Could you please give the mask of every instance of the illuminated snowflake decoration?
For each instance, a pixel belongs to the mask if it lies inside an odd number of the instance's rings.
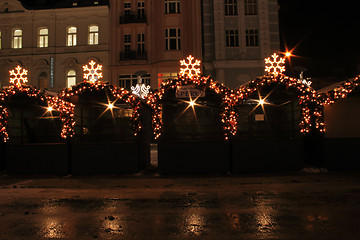
[[[99,80],[99,79],[103,77],[102,74],[101,69],[102,71],[102,65],[98,64],[97,65],[95,69],[95,66],[96,62],[92,60],[89,62],[90,68],[86,65],[83,66],[84,75],[84,79],[85,79],[93,83],[94,83]]]
[[[281,58],[281,56],[278,60],[279,54],[278,56],[275,52],[271,57],[265,58],[265,65],[268,64],[268,66],[265,66],[265,71],[272,74],[277,75],[285,71],[285,65],[284,67],[285,62],[285,58]]]
[[[180,72],[179,75],[184,77],[186,74],[189,78],[193,78],[194,76],[199,77],[201,73],[200,66],[201,61],[196,59],[195,58],[195,62],[193,62],[194,58],[190,54],[187,58],[188,62],[184,59],[180,61],[181,66],[185,66],[185,68],[180,68]]]
[[[15,70],[10,70],[9,72],[12,77],[10,77],[10,83],[14,84],[16,87],[20,87],[21,85],[26,83],[28,82],[27,78],[28,70],[24,69],[20,66],[18,65],[15,69]],[[14,71],[16,70],[16,72]]]

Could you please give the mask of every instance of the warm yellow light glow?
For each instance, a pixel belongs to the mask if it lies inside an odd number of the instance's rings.
[[[103,77],[102,74],[101,69],[102,71],[102,65],[98,63],[96,67],[94,67],[96,63],[96,62],[92,60],[89,62],[90,68],[86,65],[83,66],[84,76],[83,74],[84,79],[85,79],[93,83],[94,83],[99,80],[99,79]]]
[[[272,56],[271,54],[271,60],[270,57],[266,58],[265,59],[265,65],[267,64],[269,65],[265,66],[265,71],[272,74],[277,75],[285,71],[285,65],[284,67],[285,62],[285,58],[279,58],[279,54],[278,56],[275,52]]]
[[[189,103],[189,104],[192,108],[195,104],[195,101],[193,100],[192,99]]]
[[[113,109],[114,107],[113,103],[109,103],[108,105],[108,109]]]
[[[292,56],[291,52],[287,52],[286,51],[285,56],[288,57]]]
[[[15,70],[10,70],[9,72],[13,77],[10,78],[10,83],[14,84],[15,86],[19,87],[29,81],[27,79],[27,75],[28,71],[27,70],[22,68],[22,67],[18,65],[15,69]],[[14,71],[16,70],[16,72]]]
[[[187,58],[188,62],[187,63],[185,59],[179,61],[181,66],[185,66],[185,68],[180,68],[180,72],[179,75],[184,77],[185,76],[187,75],[189,78],[198,77],[199,77],[201,73],[200,66],[201,61],[197,59],[196,58],[194,63],[193,61],[194,59],[195,58],[190,55]]]
[[[50,105],[47,109],[48,112],[52,112],[53,111],[53,107],[51,106]]]
[[[260,105],[262,105],[266,102],[262,99],[260,99],[259,102]]]

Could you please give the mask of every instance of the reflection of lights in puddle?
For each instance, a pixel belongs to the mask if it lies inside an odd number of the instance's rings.
[[[106,217],[104,222],[103,223],[103,228],[104,228],[106,233],[117,234],[124,234],[124,222],[122,218],[118,216],[108,216],[110,217]]]
[[[197,214],[192,214],[188,215],[185,215],[185,231],[192,234],[198,235],[202,232],[204,231],[204,219],[201,215]]]
[[[257,211],[255,216],[255,220],[257,224],[258,228],[258,231],[263,234],[270,234],[275,232],[275,231],[278,227],[278,225],[273,216],[278,213],[271,207],[274,203],[270,199],[264,198],[262,195],[265,193],[259,192],[258,191],[259,196],[255,199],[255,201],[257,205]]]
[[[307,216],[306,217],[306,230],[313,230],[316,225],[320,225],[320,226],[327,222],[328,222],[328,217],[327,217],[323,215],[315,216],[309,215]]]
[[[263,232],[267,232],[273,229],[273,225],[274,226],[272,217],[270,215],[260,211],[256,216],[256,221],[258,225],[258,231]]]
[[[47,219],[44,224],[43,231],[44,233],[44,237],[49,238],[63,238],[65,235],[65,233],[63,229],[64,227],[62,223],[55,219]]]
[[[234,214],[228,213],[228,216],[230,219],[231,226],[235,229],[239,229],[240,227],[240,219],[239,214]]]

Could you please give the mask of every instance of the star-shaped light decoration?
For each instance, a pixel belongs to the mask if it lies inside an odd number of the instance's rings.
[[[265,65],[268,64],[268,66],[265,66],[265,71],[272,74],[277,75],[285,71],[285,58],[281,58],[281,56],[278,60],[279,54],[278,56],[275,52],[272,56],[271,54],[271,60],[270,57],[266,58],[265,59]]]
[[[83,66],[84,75],[84,79],[85,79],[93,83],[95,83],[96,81],[100,81],[98,80],[103,77],[102,74],[101,69],[102,71],[102,66],[101,64],[97,64],[96,69],[95,66],[96,62],[93,60],[92,60],[89,62],[90,68],[86,65]]]
[[[19,65],[14,69],[9,71],[10,75],[10,76],[14,76],[12,77],[10,77],[10,83],[14,84],[16,87],[20,87],[21,85],[26,83],[28,82],[27,78],[28,70],[24,69],[20,66]],[[15,71],[16,69],[16,73]]]
[[[185,68],[180,68],[180,72],[179,75],[185,77],[186,75],[190,78],[197,77],[199,77],[201,73],[200,66],[201,61],[197,59],[196,58],[194,63],[193,61],[194,59],[195,58],[190,55],[187,58],[188,62],[187,63],[185,59],[179,61],[181,66],[185,66]]]

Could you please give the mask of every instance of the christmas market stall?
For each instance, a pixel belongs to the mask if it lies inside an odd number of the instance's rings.
[[[84,81],[76,85],[69,89],[64,90],[60,93],[59,98],[74,104],[73,114],[68,116],[68,124],[64,128],[63,134],[65,138],[70,139],[71,145],[71,154],[70,159],[71,169],[71,173],[75,175],[92,174],[119,174],[136,173],[148,166],[150,162],[150,141],[151,137],[150,132],[151,124],[147,127],[146,122],[151,122],[150,110],[148,111],[150,119],[146,120],[146,110],[145,105],[139,97],[125,90],[101,81],[102,75],[102,66],[93,61],[84,66]]]
[[[304,167],[305,162],[309,160],[306,143],[304,139],[306,135],[311,135],[314,131],[319,132],[323,132],[323,124],[321,120],[321,106],[317,103],[315,90],[310,87],[311,82],[301,76],[300,79],[291,78],[282,73],[285,69],[284,65],[285,59],[274,54],[269,58],[265,58],[265,70],[268,74],[251,81],[233,92],[239,99],[233,108],[237,116],[237,130],[232,142],[232,172],[237,173],[260,171],[280,171],[297,170]]]
[[[153,117],[154,138],[158,139],[158,165],[159,173],[164,174],[209,173],[224,173],[229,171],[229,146],[226,140],[230,134],[228,130],[227,122],[226,100],[228,89],[222,85],[216,83],[209,77],[200,77],[200,61],[194,59],[191,55],[185,60],[180,61],[182,66],[180,73],[177,79],[170,79],[163,83],[158,92],[148,98],[149,103],[152,107],[154,112]]]
[[[25,84],[27,81],[27,70],[18,65],[16,68],[10,71],[10,86],[3,88],[0,92],[0,123],[2,143],[1,166],[7,173],[16,174],[52,174],[63,175],[67,173],[68,169],[67,161],[68,153],[68,148],[61,136],[62,126],[60,106],[67,106],[67,103],[63,103],[58,99]]]
[[[360,142],[360,126],[359,122],[360,116],[360,76],[348,80],[333,84],[318,91],[319,99],[324,106],[325,131],[324,144],[324,158],[323,167],[324,167],[330,170],[360,170],[360,165],[358,149]]]

